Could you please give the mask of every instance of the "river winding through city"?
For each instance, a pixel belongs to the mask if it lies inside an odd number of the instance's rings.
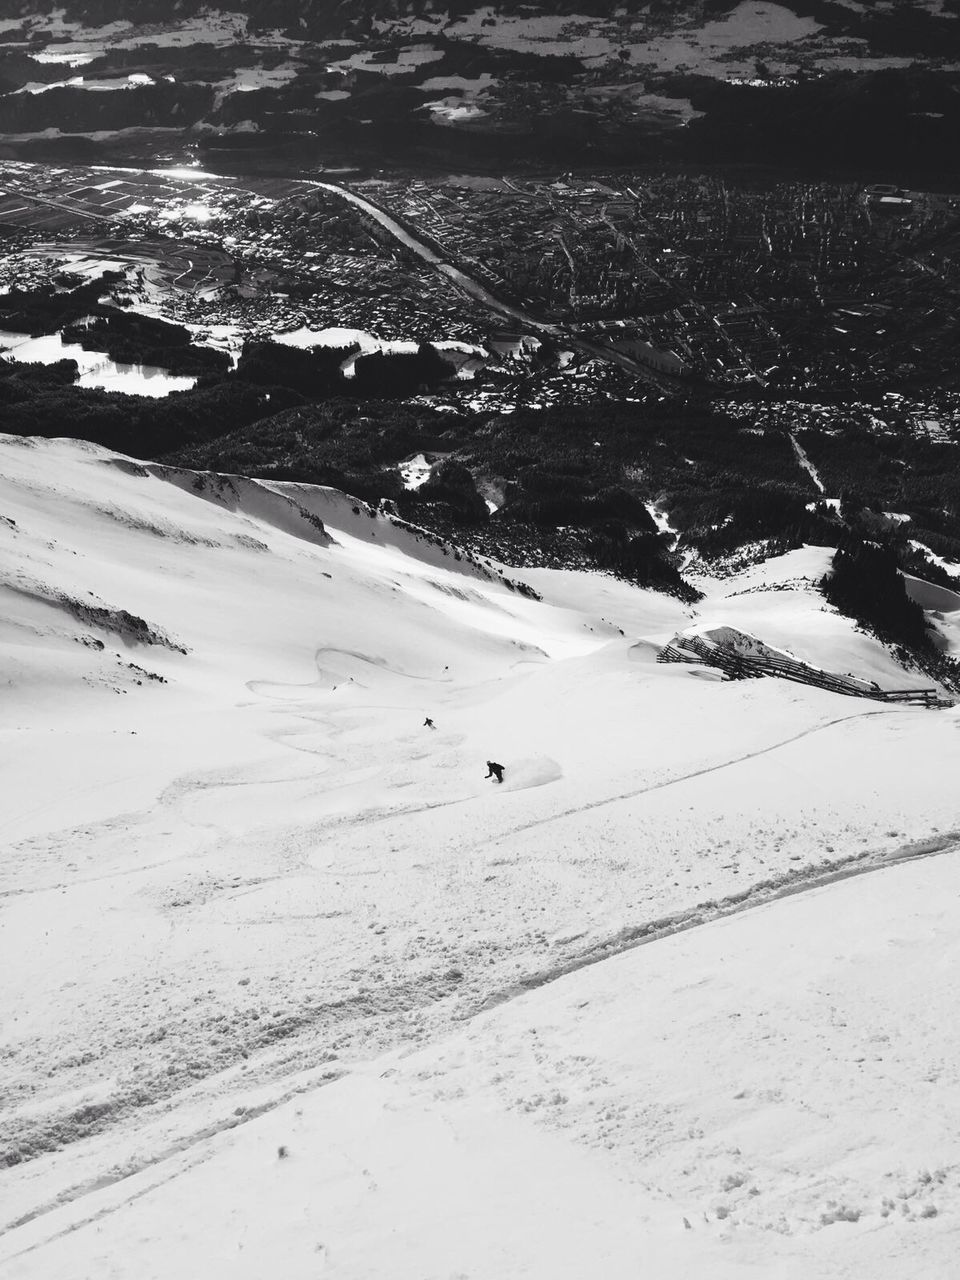
[[[351,190],[336,184],[316,181],[311,184],[345,200],[361,209],[398,240],[452,281],[460,288],[487,307],[511,318],[533,329],[558,337],[563,332],[557,327],[536,319],[524,312],[498,299],[479,283],[445,260],[429,246],[411,235],[404,226],[379,207]]]
[[[414,237],[403,225],[375,204],[348,188],[331,183],[312,180],[311,184],[347,201],[365,212],[400,242],[449,279],[458,287],[490,310],[508,317],[533,330],[564,341],[587,355],[615,363],[632,375],[651,383],[662,391],[675,392],[675,381],[659,375],[626,354],[571,334],[560,327],[537,319],[497,298],[478,282],[447,261],[428,245]]]

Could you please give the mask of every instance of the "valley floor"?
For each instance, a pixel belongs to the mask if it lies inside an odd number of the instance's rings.
[[[658,646],[695,619],[688,606],[605,578],[528,570],[542,602],[519,595],[491,568],[462,560],[334,491],[209,477],[139,465],[87,444],[0,437],[0,536],[5,540],[0,641],[8,710],[0,742],[8,798],[0,823],[0,962],[4,1263],[21,1277],[217,1274],[357,1277],[663,1275],[833,1277],[953,1274],[958,1193],[955,881],[957,714],[884,705],[778,681],[718,682],[715,671],[657,665]],[[814,592],[830,551],[811,547],[712,587],[696,618],[740,627],[813,663],[898,688],[916,682]],[[483,778],[489,757],[505,764],[503,786]]]

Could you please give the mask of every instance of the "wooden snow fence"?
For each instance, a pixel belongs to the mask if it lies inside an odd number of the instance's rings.
[[[883,690],[849,678],[823,671],[787,657],[778,658],[738,653],[731,648],[705,640],[699,636],[676,635],[657,655],[657,661],[667,663],[701,663],[720,669],[731,679],[776,677],[818,687],[847,696],[863,697],[886,702],[901,703],[933,708],[952,706],[952,701],[943,697],[936,688],[896,690]]]

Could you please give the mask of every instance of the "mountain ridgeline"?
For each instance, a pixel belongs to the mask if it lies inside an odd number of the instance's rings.
[[[15,155],[31,160],[52,145],[73,154],[102,154],[111,134],[135,129],[178,129],[189,142],[236,150],[289,148],[300,164],[438,167],[480,172],[544,165],[567,169],[636,163],[761,164],[824,172],[871,172],[889,182],[892,168],[937,177],[953,190],[960,111],[956,67],[960,59],[960,0],[945,0],[936,14],[917,0],[905,0],[892,9],[807,0],[751,4],[744,0],[632,0],[615,8],[598,0],[549,0],[541,5],[445,0],[230,0],[212,6],[196,0],[66,0],[65,6],[11,0],[0,48],[0,127]],[[54,49],[69,38],[89,42],[86,77],[126,89],[123,95],[87,92],[81,83],[63,82],[56,61],[38,62],[24,50]],[[228,73],[251,70],[239,89]],[[113,139],[124,161],[129,140]]]
[[[93,27],[119,22],[167,26],[207,14],[236,15],[246,19],[251,35],[260,30],[282,31],[295,38],[320,40],[337,36],[358,36],[371,31],[374,22],[386,25],[420,17],[437,26],[436,32],[483,7],[499,18],[520,15],[530,18],[532,6],[510,0],[483,6],[475,0],[225,0],[211,5],[203,0],[63,0],[11,0],[3,7],[6,18],[32,19],[62,10],[65,20]],[[880,40],[889,54],[941,57],[956,40],[955,23],[960,7],[957,0],[944,0],[938,14],[917,0],[904,0],[891,11],[867,6],[849,6],[830,0],[789,0],[782,6],[799,17],[810,17],[832,34],[852,39]],[[536,14],[545,18],[564,16],[603,20],[641,15],[655,23],[694,25],[711,21],[736,9],[740,0],[626,0],[614,7],[606,0],[548,0],[535,6]]]
[[[252,28],[273,28],[316,38],[347,31],[372,21],[423,17],[443,22],[474,11],[481,6],[471,0],[229,0],[211,5],[203,0],[67,0],[61,5],[49,0],[12,0],[4,9],[10,18],[30,18],[62,8],[67,20],[94,27],[124,20],[136,24],[168,24],[213,12],[245,16]],[[657,12],[693,18],[719,13],[735,7],[736,0],[657,0]],[[544,15],[563,14],[607,17],[611,6],[603,0],[554,0],[538,7]],[[493,6],[498,13],[530,12],[530,6],[516,3],[501,3]],[[639,0],[627,0],[618,7],[631,13],[649,8]]]
[[[9,17],[27,19],[62,7],[67,19],[93,28],[124,20],[137,25],[168,24],[212,13],[237,14],[247,19],[252,30],[263,28],[288,31],[292,34],[319,38],[350,31],[357,25],[381,18],[397,18],[455,11],[457,4],[437,4],[429,0],[332,0],[229,0],[225,3],[211,5],[201,0],[69,0],[62,6],[47,1],[13,0],[6,8]]]

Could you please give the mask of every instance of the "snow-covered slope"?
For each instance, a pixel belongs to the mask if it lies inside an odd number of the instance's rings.
[[[743,1259],[732,1248],[715,1257],[718,1209],[708,1198],[725,1142],[716,1110],[731,1067],[713,1066],[681,1106],[667,1078],[713,1044],[721,1002],[707,939],[727,939],[762,994],[793,980],[771,941],[803,927],[805,905],[773,901],[835,863],[852,870],[954,841],[957,715],[890,707],[777,681],[720,683],[698,670],[656,664],[656,642],[695,620],[686,606],[606,579],[530,570],[542,602],[510,590],[494,567],[472,564],[334,491],[167,472],[83,443],[0,438],[0,659],[3,675],[0,954],[3,1212],[12,1275],[261,1274],[272,1247],[285,1275],[313,1275],[326,1257],[332,1275],[628,1275],[640,1251],[718,1276]],[[904,683],[885,652],[823,606],[808,584],[825,553],[812,549],[726,582],[699,610],[822,666]],[[822,1211],[804,1169],[874,1207],[876,1171],[847,1174],[842,1136],[811,1140],[808,1163],[767,1166],[769,1219],[802,1236]],[[817,891],[824,920],[848,922],[864,885],[880,897],[862,923],[862,949],[876,949],[909,875],[945,876],[935,892],[951,893],[949,856]],[[879,968],[871,1000],[922,1000],[950,937],[925,938],[922,911],[897,956],[915,977],[889,992]],[[908,1096],[941,1106],[948,1050],[928,1028],[914,1058],[905,1045],[892,1080],[937,1075]],[[742,1256],[777,1266],[791,1250],[731,1182]],[[595,1072],[600,1123],[530,1082],[555,1071],[557,1096],[586,1088],[582,1038],[614,1046]],[[867,1143],[879,1143],[885,1093],[851,1072],[846,1098]],[[784,1129],[752,1075],[743,1123],[771,1160]],[[812,1033],[782,1048],[804,1080],[819,1080],[822,1043]],[[58,1244],[57,1232],[134,1198],[153,1182],[165,1186],[130,1209]],[[897,1215],[937,1256],[953,1199],[939,1218]],[[795,1007],[807,1021],[824,1012],[800,997],[820,971],[797,945]],[[551,978],[678,928],[684,935],[552,983]],[[672,1018],[671,961],[689,974],[689,1022]],[[855,959],[846,926],[829,945],[819,928],[839,981]],[[518,1010],[555,1020],[556,1034],[542,1055]],[[650,981],[642,1042],[620,1042],[638,996]],[[526,1055],[523,1079],[501,1096],[493,1078],[512,1055]],[[676,1133],[702,1107],[684,1168],[672,1161]],[[456,1024],[544,983],[546,990],[487,1014],[444,1043]],[[593,1013],[558,1012],[583,983]],[[765,901],[765,910],[699,929],[699,923]],[[812,1103],[803,1123],[828,1133],[825,1104]],[[281,1110],[284,1098],[338,1076],[338,1082]],[[811,1243],[804,1275],[832,1275]],[[507,766],[502,787],[483,778],[488,757]],[[446,1083],[472,1100],[451,1119]],[[958,1160],[954,1134],[935,1168]],[[558,1232],[552,1254],[536,1243],[547,1229]]]
[[[477,1018],[440,1045],[410,1055],[390,1054],[231,1132],[210,1135],[135,1174],[45,1213],[0,1241],[0,1257],[20,1280],[86,1276],[220,1276],[414,1280],[425,1276],[524,1277],[685,1280],[692,1275],[719,1280],[851,1278],[949,1280],[956,1275],[960,1199],[956,925],[953,906],[960,888],[960,863],[945,858],[878,872],[632,951]]]

